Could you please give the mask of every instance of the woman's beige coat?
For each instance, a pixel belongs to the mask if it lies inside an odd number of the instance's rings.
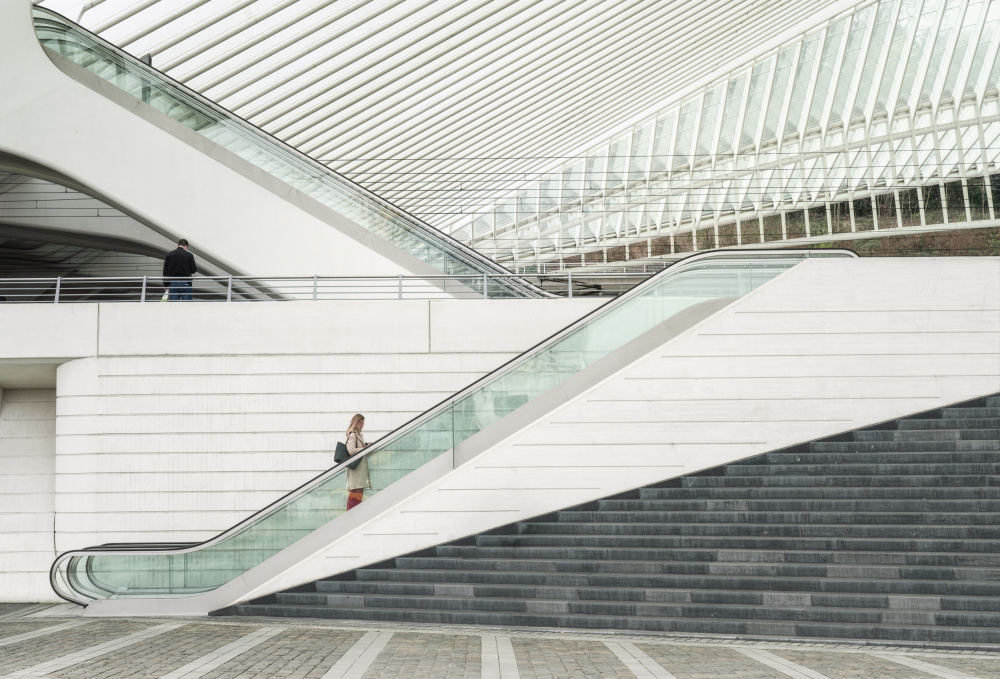
[[[363,457],[355,469],[348,468],[347,473],[347,489],[350,490],[362,488],[371,488],[367,457]],[[347,438],[346,445],[348,452],[351,456],[361,452],[364,448],[366,444],[360,432],[352,432]]]

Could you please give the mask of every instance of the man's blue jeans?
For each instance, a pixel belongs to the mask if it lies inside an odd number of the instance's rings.
[[[192,283],[189,281],[173,281],[169,283],[169,301],[192,301]]]

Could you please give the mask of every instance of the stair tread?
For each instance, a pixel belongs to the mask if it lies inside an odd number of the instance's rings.
[[[314,593],[281,595],[289,601],[279,601],[276,605],[325,605],[315,599],[332,597],[336,606],[346,608],[363,606],[350,603],[362,598],[364,606],[399,608],[409,600],[436,605],[405,607],[416,609],[437,608],[443,610],[484,610],[473,607],[448,608],[449,604],[470,605],[482,605],[488,613],[490,605],[508,604],[510,612],[518,612],[517,607],[526,612],[542,612],[528,609],[548,606],[554,609],[566,603],[567,613],[572,614],[571,608],[590,608],[586,613],[600,615],[599,609],[630,607],[638,611],[675,608],[690,611],[722,612],[731,611],[735,613],[755,609],[769,613],[780,619],[780,613],[810,615],[814,618],[863,613],[870,617],[937,616],[985,621],[995,625],[1000,619],[1000,611],[959,611],[948,609],[907,609],[871,606],[803,605],[783,605],[776,603],[730,603],[654,600],[621,600],[541,598],[528,599],[507,597],[439,595],[431,597],[417,595],[395,594],[356,594]],[[313,603],[308,602],[311,595]]]
[[[734,608],[752,606],[772,606],[778,608],[812,608],[849,610],[856,607],[849,607],[833,605],[804,605],[800,603],[791,603],[783,604],[778,601],[769,601],[765,603],[753,603],[745,602],[731,603],[703,601],[656,599],[631,600],[623,599],[573,599],[574,602],[628,604],[647,603],[684,605],[688,606]],[[280,595],[291,598],[325,597],[330,596],[395,598],[393,599],[424,598],[420,595],[399,593],[369,593],[363,594],[327,592],[294,592]],[[818,597],[862,599],[887,599],[896,595],[847,594],[811,591],[783,590],[778,592],[755,593],[764,595],[773,594],[783,596]],[[997,616],[998,611],[956,611],[952,609],[926,608],[900,609],[883,606],[858,607],[875,611],[892,611],[907,610],[937,613],[966,613],[993,617]],[[502,601],[511,600],[520,601],[519,597],[480,595],[441,594],[434,598],[445,600],[480,601]],[[568,600],[554,597],[543,597],[532,600],[539,602],[560,602]],[[904,598],[940,599],[940,596],[927,596],[911,595]],[[718,590],[681,590],[685,592],[718,593]],[[622,588],[630,591],[643,592],[650,590],[638,588]],[[603,590],[608,588],[588,588],[594,590]],[[662,592],[675,590],[652,590]]]
[[[747,634],[747,629],[760,631],[748,633],[766,637],[770,628],[771,635],[788,636],[787,626],[797,621],[739,620],[722,622],[732,623],[723,631],[713,632],[711,627],[702,627],[697,623],[718,622],[699,618],[672,617],[656,618],[624,618],[620,616],[539,614],[531,613],[489,613],[477,611],[442,611],[433,611],[435,619],[422,621],[427,622],[509,627],[514,626],[563,628],[655,630],[660,631]],[[975,641],[992,641],[995,636],[995,629],[953,625],[948,626],[911,624],[897,625],[892,629],[870,623],[820,622],[808,621],[795,624],[796,632],[804,636],[843,637],[841,633],[829,634],[802,634],[827,629],[832,632],[857,631],[871,632],[847,637],[892,640],[903,639],[910,640],[959,641],[968,640],[970,632],[980,633],[983,638]],[[333,609],[323,606],[301,605],[289,606],[256,604],[238,606],[250,614],[284,617],[285,609],[297,609],[308,617],[328,617],[338,619],[375,620],[408,620],[410,614],[419,614],[422,618],[429,611],[417,609],[389,608],[370,609],[362,607]],[[894,630],[923,633],[898,636],[891,634]],[[657,627],[643,625],[644,622],[660,623]],[[483,622],[483,617],[493,618],[492,622]],[[324,613],[320,616],[309,616],[308,613]],[[352,613],[349,617],[337,613]]]
[[[802,576],[778,574],[764,575],[736,575],[729,573],[665,573],[653,571],[634,572],[550,570],[526,570],[472,569],[472,572],[483,574],[504,575],[516,574],[520,576],[534,575],[539,576],[584,576],[598,578],[604,577],[639,578],[667,580],[699,580],[715,582],[738,579],[742,581],[768,582],[773,581],[784,583],[793,581],[798,583],[818,581],[815,576]],[[894,583],[909,586],[916,586],[921,584],[950,585],[955,588],[991,586],[1000,592],[1000,580],[927,579],[890,577],[878,578],[856,575],[852,577],[824,577],[821,581],[841,584],[852,583],[862,583],[869,586],[875,583]],[[454,573],[450,568],[398,568],[396,569],[370,569],[365,571],[366,576],[378,573],[408,574],[426,577],[433,573]],[[418,582],[413,579],[406,582]]]
[[[969,609],[947,608],[945,604],[983,604],[982,598],[962,595],[923,594],[908,594],[904,595],[873,593],[785,589],[754,592],[735,592],[728,590],[691,588],[684,589],[617,586],[523,584],[519,583],[432,583],[372,580],[368,581],[318,581],[325,589],[312,592],[289,592],[286,596],[341,594],[348,596],[426,596],[426,594],[408,594],[404,592],[379,592],[378,588],[393,590],[419,587],[434,589],[476,588],[493,591],[512,590],[517,593],[510,595],[520,598],[528,596],[524,590],[563,591],[570,590],[579,593],[613,593],[627,597],[619,600],[608,597],[578,598],[572,600],[603,601],[636,601],[662,603],[683,603],[705,605],[715,605],[721,602],[699,601],[694,599],[716,596],[731,598],[738,594],[759,596],[762,600],[757,604],[744,603],[740,605],[800,606],[805,605],[827,607],[811,601],[816,598],[838,598],[880,600],[887,605],[871,607],[887,609],[891,599],[938,604],[938,608],[901,606],[899,600],[890,610],[907,610],[999,613],[1000,600],[994,608]],[[690,598],[665,599],[628,598],[628,595],[646,595],[649,591],[665,597],[666,593],[687,594]],[[784,604],[779,600],[783,597],[809,597],[809,605],[802,602]],[[511,598],[484,594],[473,594],[470,598]],[[444,592],[439,596],[469,596]],[[353,589],[361,590],[374,587],[376,591],[349,591]]]

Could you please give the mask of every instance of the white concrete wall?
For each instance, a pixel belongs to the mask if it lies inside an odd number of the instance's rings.
[[[58,232],[65,236],[83,238],[95,236],[119,240],[133,245],[142,251],[166,252],[174,247],[174,241],[156,232],[120,211],[75,190],[33,178],[14,175],[0,175],[4,183],[0,185],[0,223],[16,226]]]
[[[0,112],[0,151],[57,173],[85,191],[172,239],[187,237],[201,254],[227,271],[261,276],[328,275],[426,275],[440,272],[220,146],[72,64],[65,67],[78,75],[71,78],[50,60],[36,38],[32,22],[30,0],[6,0],[0,3]],[[0,168],[24,174],[28,169],[12,162],[8,168]]]
[[[0,599],[9,602],[24,602],[57,600],[48,583],[48,572],[54,556],[55,393],[54,389],[0,389]]]
[[[268,593],[516,521],[749,456],[901,416],[1000,391],[1000,258],[916,258],[808,260],[640,359],[598,385],[372,519],[355,527],[247,597]],[[327,525],[352,525],[352,511]]]
[[[391,430],[597,306],[599,299],[507,300],[186,304],[94,304],[0,305],[0,385],[58,386],[58,420],[53,412],[48,423],[57,433],[46,482],[55,489],[55,546],[59,552],[108,542],[202,540],[228,527],[332,465],[332,450],[354,412],[365,413],[369,440]],[[31,598],[50,597],[47,580],[53,538],[50,520],[45,568],[32,577]],[[26,596],[6,588],[0,579],[0,601]],[[0,524],[0,545],[11,544],[5,534],[10,522]]]

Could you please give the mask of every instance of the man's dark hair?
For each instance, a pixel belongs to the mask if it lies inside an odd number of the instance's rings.
[[[178,245],[183,247],[187,247],[189,244],[187,240],[182,238],[178,241]]]

